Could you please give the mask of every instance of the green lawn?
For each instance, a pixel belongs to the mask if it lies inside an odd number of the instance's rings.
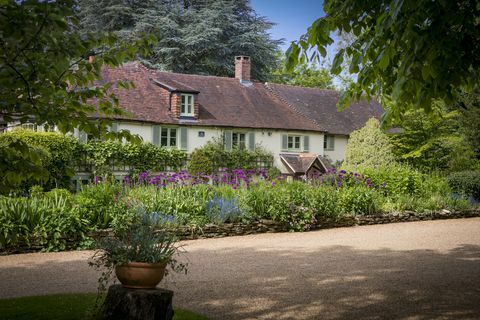
[[[60,294],[58,295],[38,296],[0,300],[0,319],[5,320],[85,320],[87,310],[95,303],[96,294]],[[186,310],[176,309],[175,312],[174,320],[209,320],[205,317]]]

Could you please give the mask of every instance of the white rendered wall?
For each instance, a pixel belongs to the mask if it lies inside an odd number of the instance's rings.
[[[318,154],[323,155],[323,134],[314,132],[290,131],[251,129],[237,129],[227,128],[230,130],[241,132],[255,132],[255,143],[262,146],[269,151],[273,153],[274,157],[274,165],[279,168],[282,172],[287,172],[279,157],[279,153],[299,153],[282,151],[282,134],[301,135],[309,135],[309,153]],[[215,138],[222,138],[225,128],[215,127],[186,126],[188,138],[186,151],[190,153],[197,148],[201,147]],[[118,125],[118,130],[128,130],[133,134],[137,134],[142,137],[144,142],[152,142],[153,133],[151,124],[127,122],[123,122]],[[199,132],[204,132],[204,137],[199,136]],[[164,125],[170,127],[179,127],[174,126]]]
[[[326,156],[334,163],[338,161],[342,161],[346,158],[345,157],[346,148],[348,140],[348,136],[342,135],[335,135],[334,138],[335,139],[334,144],[334,150],[326,150],[324,151],[324,155]]]

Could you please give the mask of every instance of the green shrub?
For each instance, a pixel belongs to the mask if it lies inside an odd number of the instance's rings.
[[[396,165],[397,166],[384,167],[375,169],[367,168],[361,168],[359,172],[372,180],[375,186],[383,187],[389,194],[414,194],[420,191],[422,180],[422,174],[406,166]]]
[[[309,196],[311,197],[311,206],[315,209],[317,218],[322,217],[335,217],[341,215],[342,211],[339,205],[339,193],[338,189],[332,187],[325,186],[311,189]]]
[[[259,165],[263,167],[270,167],[273,163],[273,157],[272,153],[257,145],[254,152],[244,149],[235,148],[229,151],[225,150],[224,146],[221,140],[208,141],[209,142],[200,148],[195,149],[192,153],[188,166],[188,171],[192,174],[211,174],[218,171],[221,168],[226,168],[231,170],[240,168],[245,169],[256,169]],[[258,164],[257,160],[264,162],[263,165]]]
[[[48,158],[42,160],[42,165],[48,172],[48,180],[42,183],[42,186],[47,190],[58,187],[63,188],[68,188],[70,185],[70,181],[74,174],[74,170],[72,166],[73,161],[77,155],[79,145],[78,140],[70,136],[54,132],[36,132],[29,130],[13,130],[15,131],[8,132],[1,136],[0,139],[4,139],[9,136],[18,138],[30,145],[41,148],[47,152],[48,152]],[[29,185],[25,186],[28,191]]]
[[[355,131],[351,134],[347,145],[345,159],[343,166],[353,171],[357,171],[360,168],[381,168],[397,164],[394,156],[390,142],[386,134],[382,132],[379,121],[377,119],[371,118],[363,128]]]
[[[357,186],[353,187],[349,187],[340,189],[338,203],[341,210],[346,214],[365,215],[379,213],[379,207],[377,202],[379,199],[376,193],[373,189],[367,187],[361,186]]]
[[[76,195],[75,199],[80,215],[87,220],[91,228],[95,228],[102,229],[110,227],[110,224],[117,211],[121,210],[118,200],[122,193],[122,186],[117,183],[104,182],[97,185],[92,185],[84,186],[80,192]]]
[[[480,200],[480,171],[463,171],[461,172],[456,172],[449,175],[447,179],[449,184],[454,192],[465,195],[474,197],[475,199]]]

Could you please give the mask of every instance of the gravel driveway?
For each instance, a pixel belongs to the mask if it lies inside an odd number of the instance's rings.
[[[174,305],[208,315],[213,319],[480,319],[480,218],[405,223],[325,230],[305,233],[281,233],[185,242],[186,256],[189,261],[189,275],[172,277],[162,285],[175,290]],[[86,264],[90,251],[0,256],[0,297],[14,297],[65,292],[93,292],[96,287],[96,275]]]

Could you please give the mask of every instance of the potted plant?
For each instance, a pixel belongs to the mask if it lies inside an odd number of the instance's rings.
[[[102,275],[99,280],[99,291],[105,290],[112,273],[115,271],[116,276],[122,285],[129,288],[140,288],[144,289],[155,288],[169,270],[178,272],[186,270],[186,265],[176,261],[175,255],[179,253],[180,248],[177,244],[176,239],[172,233],[162,229],[157,229],[161,222],[161,217],[157,214],[150,214],[139,208],[135,214],[121,223],[121,227],[114,228],[113,235],[104,237],[96,241],[97,250],[89,264],[98,269],[103,269]]]

